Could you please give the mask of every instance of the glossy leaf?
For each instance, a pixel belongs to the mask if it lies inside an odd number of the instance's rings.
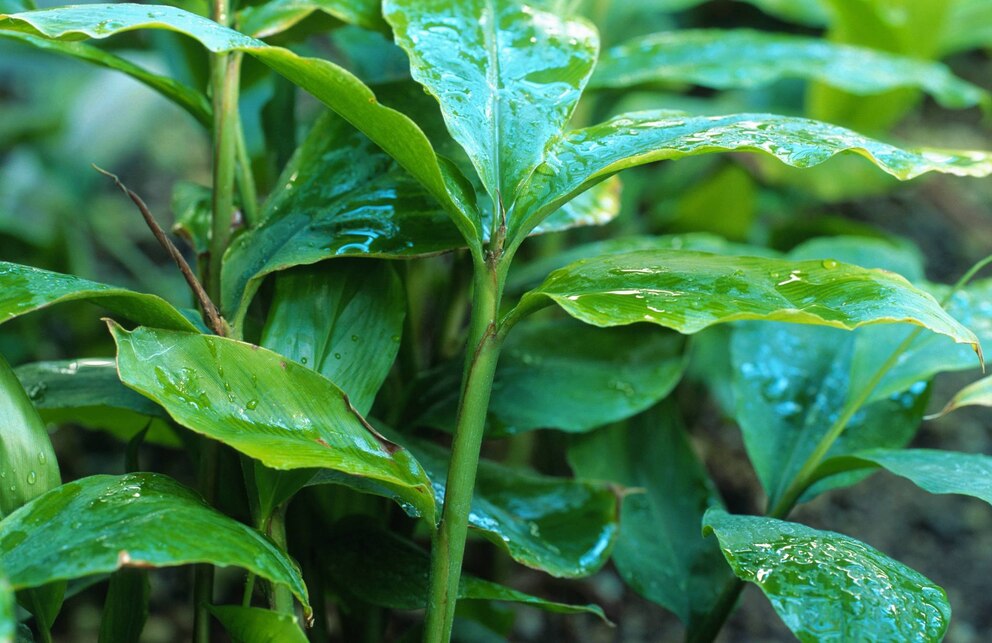
[[[509,0],[476,0],[454,3],[441,0],[385,0],[383,14],[392,27],[398,44],[409,54],[413,77],[437,98],[451,135],[465,149],[491,198],[508,208],[521,184],[542,161],[548,144],[561,133],[568,121],[599,53],[596,30],[584,21],[563,16],[562,8],[544,0],[523,5]]]
[[[406,296],[398,276],[389,264],[379,261],[342,260],[331,264],[288,272],[278,277],[267,321],[262,333],[261,344],[320,373],[333,382],[338,382],[359,413],[367,414],[397,355],[406,311]]]
[[[869,324],[909,322],[967,344],[978,344],[974,334],[948,315],[930,295],[912,286],[903,277],[883,271],[866,269],[833,261],[793,261],[782,259],[724,256],[677,250],[646,250],[582,260],[552,273],[540,287],[524,295],[515,314],[519,315],[553,302],[574,317],[593,325],[610,326],[649,321],[685,333],[694,333],[716,323],[752,319],[794,322],[850,329]]]
[[[324,60],[301,57],[286,49],[271,46],[191,13],[167,6],[122,3],[85,5],[7,15],[0,14],[0,30],[19,31],[61,40],[79,40],[87,38],[104,38],[126,31],[145,28],[177,31],[195,39],[211,52],[244,51],[309,92],[360,130],[396,160],[439,201],[471,245],[479,250],[478,217],[467,187],[454,171],[438,159],[429,142],[417,125],[402,113],[379,104],[373,92],[356,77],[341,67]]]
[[[257,38],[266,38],[282,32],[297,24],[315,12],[324,13],[347,24],[353,24],[368,29],[380,29],[385,26],[381,16],[379,3],[374,0],[270,0],[261,4],[246,6],[239,13],[241,31]]]
[[[638,594],[674,612],[692,632],[698,622],[715,604],[721,590],[731,576],[715,542],[702,537],[700,526],[706,508],[722,504],[704,468],[695,455],[677,416],[677,408],[671,404],[664,404],[629,421],[578,438],[568,450],[568,461],[582,479],[609,481],[632,489],[623,498],[620,533],[612,558],[621,577]]]
[[[297,566],[273,544],[258,532],[217,512],[193,492],[170,478],[158,474],[141,473],[122,476],[92,476],[62,485],[37,498],[0,522],[0,562],[15,589],[38,587],[53,582],[112,572],[122,568],[168,567],[206,562],[218,567],[238,566],[272,582],[287,586],[309,612],[307,592]]]
[[[823,477],[846,471],[881,467],[894,474],[909,480],[927,492],[935,494],[957,494],[971,496],[992,504],[992,456],[927,449],[873,449],[831,459],[824,462],[818,470],[816,476]]]
[[[294,615],[280,613],[261,608],[228,605],[224,606],[210,606],[211,613],[220,621],[233,643],[307,643],[307,638]]]
[[[225,255],[222,302],[225,314],[239,324],[251,299],[265,276],[279,270],[342,256],[379,257],[411,257],[429,255],[463,246],[464,241],[434,199],[401,168],[366,137],[339,118],[329,114],[320,118],[286,169],[264,208],[259,226],[237,238]]]
[[[734,328],[730,346],[732,392],[735,399],[733,415],[741,427],[749,457],[772,503],[777,500],[842,412],[850,397],[863,388],[902,341],[904,329],[897,327],[866,327],[850,332],[812,326],[788,324],[748,323]],[[829,454],[838,455],[875,447],[900,447],[909,442],[919,425],[927,398],[926,375],[920,372],[900,386],[872,399],[852,418]],[[855,262],[873,268],[889,270],[916,281],[923,276],[922,263],[916,251],[883,240],[835,237],[804,243],[790,252],[790,259]],[[816,486],[807,498],[826,489],[856,483],[863,475],[838,476]],[[871,360],[865,360],[862,347],[872,345],[885,347]]]
[[[15,373],[45,422],[57,424],[73,423],[92,429],[107,431],[124,440],[129,440],[145,428],[149,429],[146,439],[151,442],[169,446],[179,446],[179,441],[167,423],[168,416],[163,409],[146,398],[125,387],[119,380],[114,359],[85,359],[31,363],[16,368]]]
[[[824,39],[739,29],[731,30],[681,30],[649,35],[619,45],[602,56],[590,85],[594,87],[624,87],[647,83],[687,83],[719,89],[756,88],[784,78],[813,79],[855,95],[871,95],[902,87],[918,88],[933,96],[942,106],[953,108],[964,108],[988,102],[989,96],[984,90],[955,76],[945,65],[892,54],[869,48],[829,42]]]
[[[427,603],[430,563],[429,554],[413,543],[364,520],[350,519],[336,525],[327,544],[326,568],[330,579],[340,591],[370,604],[401,610],[423,609]],[[460,579],[457,596],[459,600],[485,600],[515,602],[553,612],[568,614],[590,613],[607,620],[601,609],[595,605],[572,605],[544,600],[502,585],[465,574]]]
[[[624,169],[651,162],[709,153],[733,151],[764,152],[791,166],[804,168],[815,166],[842,152],[852,152],[863,156],[892,176],[905,180],[933,171],[963,176],[985,176],[992,173],[992,155],[984,152],[955,152],[936,150],[906,151],[860,135],[841,127],[807,119],[767,114],[738,114],[726,116],[691,116],[668,111],[626,113],[599,125],[570,132],[550,148],[542,165],[536,169],[526,187],[520,214],[513,220],[508,233],[510,239],[521,230],[529,230],[557,207],[597,182]]]
[[[627,418],[647,408],[670,393],[681,377],[683,369],[682,340],[679,336],[644,325],[610,329],[597,329],[568,320],[520,323],[507,337],[496,372],[490,403],[487,436],[495,437],[544,428],[575,432],[585,432],[611,422]],[[458,400],[458,368],[445,368],[450,377],[427,376],[434,381],[426,397],[431,403],[418,418],[417,422],[453,431]]]
[[[166,98],[172,101],[184,109],[200,123],[209,127],[212,120],[212,109],[205,95],[194,89],[167,77],[152,73],[137,65],[121,57],[88,44],[77,42],[59,42],[28,33],[0,30],[0,37],[25,43],[41,50],[71,57],[123,73],[153,89]]]
[[[470,528],[508,552],[513,559],[526,566],[544,571],[556,577],[573,578],[587,576],[599,569],[607,560],[618,530],[617,519],[618,509],[616,495],[604,484],[578,481],[533,474],[483,460],[479,467],[469,521]],[[425,443],[416,443],[408,446],[430,475],[440,505],[443,500],[449,455],[439,447]]]
[[[110,329],[118,346],[118,367],[122,382],[163,406],[178,423],[198,433],[218,440],[274,469],[288,470],[323,467],[374,480],[389,488],[432,520],[435,512],[428,477],[409,453],[376,433],[352,406],[342,390],[319,374],[280,355],[252,345],[223,338],[142,328],[129,332],[113,325]]]
[[[0,355],[0,432],[2,436],[0,443],[0,518],[6,516],[30,500],[61,484],[59,468],[51,441],[44,423],[12,370],[5,360]]]
[[[950,610],[944,590],[922,575],[865,544],[848,536],[764,517],[731,515],[719,510],[709,510],[704,519],[706,529],[717,536],[724,555],[739,578],[759,586],[789,629],[802,641],[845,640],[905,640],[940,641],[949,624]]]
[[[99,283],[77,277],[6,262],[0,262],[0,324],[14,318],[61,302],[82,300],[97,304],[137,323],[184,331],[198,331],[197,327],[175,308],[161,298]]]
[[[565,204],[530,232],[533,234],[541,234],[571,229],[576,227],[607,224],[619,215],[621,206],[620,198],[621,184],[618,177],[613,177],[598,184]]]

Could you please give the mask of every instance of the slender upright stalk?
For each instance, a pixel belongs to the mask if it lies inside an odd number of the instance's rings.
[[[293,597],[288,587],[282,584],[269,583],[269,598],[270,608],[274,611],[285,614],[293,614],[294,610]],[[269,520],[269,534],[272,539],[283,551],[287,551],[286,522],[286,513],[288,502],[278,506],[273,512]]]
[[[497,259],[493,263],[476,261],[473,299],[462,392],[446,485],[446,491],[441,523],[433,538],[430,594],[428,600],[424,640],[430,643],[446,643],[451,634],[467,533],[468,521],[492,384],[500,350],[502,337],[497,331],[497,321],[505,271]]]
[[[220,301],[221,265],[223,255],[229,243],[234,212],[234,196],[239,119],[238,108],[241,53],[228,54],[213,54],[211,61],[211,88],[214,112],[213,135],[213,176],[212,221],[209,264],[207,276],[207,292],[214,301]],[[194,579],[194,643],[208,643],[210,639],[210,617],[209,606],[213,598],[213,566],[201,565],[196,568]],[[213,504],[216,496],[218,447],[214,440],[201,439],[199,481],[200,492],[207,502]],[[212,19],[223,27],[231,24],[230,0],[213,0]]]

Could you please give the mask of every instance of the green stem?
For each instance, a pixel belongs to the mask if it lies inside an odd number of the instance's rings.
[[[505,273],[499,263],[495,266],[477,261],[475,268],[475,283],[463,387],[447,480],[441,523],[433,539],[430,592],[428,598],[424,640],[429,643],[445,643],[450,639],[467,534],[468,521],[492,384],[502,341],[497,332],[497,318]]]
[[[213,213],[210,246],[209,279],[209,294],[214,301],[219,301],[221,270],[223,255],[230,241],[234,210],[234,192],[238,153],[238,134],[240,119],[237,112],[242,53],[215,54],[211,71],[214,108],[214,140],[212,209]],[[218,0],[218,4],[226,5],[225,0]]]
[[[288,553],[286,531],[286,517],[287,503],[282,503],[273,512],[270,519],[268,532],[273,541],[282,551]],[[270,590],[269,594],[270,608],[274,611],[285,614],[293,614],[294,610],[293,597],[288,587],[282,584],[270,583]]]
[[[741,592],[745,586],[745,582],[734,576],[728,579],[715,604],[699,625],[694,627],[686,636],[686,643],[709,643],[714,640],[736,605]]]
[[[251,162],[246,143],[239,113],[236,109],[237,123],[235,130],[236,136],[237,172],[237,182],[245,224],[250,228],[256,226],[259,222],[259,210],[257,198],[257,189]]]
[[[211,618],[209,607],[213,600],[213,592],[214,570],[213,566],[208,564],[196,565],[194,573],[194,589],[193,593],[194,611],[194,622],[193,626],[195,643],[209,643]],[[207,438],[201,438],[200,447],[200,468],[198,474],[200,492],[209,505],[213,505],[216,499],[218,454],[218,443]]]

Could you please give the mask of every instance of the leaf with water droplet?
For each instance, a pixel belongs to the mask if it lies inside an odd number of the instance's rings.
[[[650,111],[624,114],[598,125],[570,132],[554,144],[522,190],[508,238],[527,232],[562,204],[605,178],[625,169],[651,162],[717,152],[742,151],[768,154],[791,166],[807,168],[817,165],[843,152],[861,155],[887,173],[905,181],[931,171],[963,176],[986,176],[992,173],[992,154],[985,152],[923,149],[908,151],[871,139],[841,127],[807,119],[769,114],[736,114],[724,116],[694,116],[667,111]]]
[[[96,304],[137,323],[184,331],[199,331],[198,327],[178,310],[159,297],[102,284],[77,277],[6,262],[0,262],[0,324],[22,315],[62,302],[81,300]]]
[[[621,529],[612,557],[620,576],[638,594],[673,611],[692,632],[715,604],[721,589],[732,576],[713,541],[702,537],[700,526],[705,509],[722,504],[704,468],[694,454],[674,404],[664,403],[624,423],[601,429],[578,438],[568,450],[568,461],[581,479],[602,480],[636,490],[622,496]]]
[[[434,502],[428,477],[410,453],[375,433],[338,387],[318,373],[269,350],[220,337],[144,328],[129,332],[114,324],[110,328],[118,347],[118,367],[123,383],[162,405],[176,422],[198,433],[220,441],[272,468],[284,470],[326,467],[360,478],[367,477],[394,490],[401,498],[417,506],[430,521],[434,518]],[[225,381],[231,384],[237,401],[229,402],[216,369],[219,363],[225,364]],[[258,399],[257,408],[245,414],[242,400]]]
[[[950,621],[950,608],[944,590],[922,575],[858,540],[833,532],[816,530],[803,525],[757,516],[737,516],[712,508],[704,517],[705,530],[716,535],[724,555],[740,579],[758,585],[789,629],[802,641],[847,640],[940,641]]]
[[[564,129],[592,70],[598,51],[598,34],[586,21],[568,18],[560,8],[541,0],[524,5],[506,0],[483,3],[452,3],[445,0],[386,0],[382,13],[393,28],[397,43],[410,55],[412,76],[437,98],[451,136],[463,146],[493,202],[509,210],[522,182],[543,160],[546,148]]]
[[[167,567],[197,563],[240,567],[278,584],[286,585],[309,612],[307,592],[297,565],[263,535],[209,507],[198,495],[170,478],[157,474],[141,473],[122,476],[91,476],[58,487],[35,499],[0,522],[0,564],[15,589],[40,587],[58,580],[73,579],[112,572],[122,567]]]
[[[685,29],[642,36],[613,47],[600,58],[590,87],[618,88],[650,83],[687,83],[723,90],[737,88],[757,88],[785,78],[815,80],[848,93],[864,96],[883,93],[897,88],[920,88],[946,107],[963,108],[989,102],[988,93],[976,86],[958,78],[943,64],[895,54],[872,48],[827,41],[822,38],[749,30]]]
[[[29,363],[15,368],[15,373],[23,386],[30,392],[34,387],[44,387],[45,395],[33,401],[44,422],[54,424],[71,424],[108,432],[122,440],[128,441],[147,426],[149,430],[145,440],[156,444],[177,447],[181,443],[167,423],[168,416],[163,409],[146,398],[125,387],[119,380],[115,362],[111,357]]]

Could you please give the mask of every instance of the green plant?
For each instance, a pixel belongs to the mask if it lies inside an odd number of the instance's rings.
[[[230,5],[217,0],[208,18],[176,7],[117,4],[0,14],[0,35],[125,72],[183,106],[213,136],[212,190],[177,190],[178,227],[200,256],[197,276],[160,230],[141,198],[118,182],[180,267],[200,310],[180,309],[157,297],[12,263],[0,263],[0,322],[69,299],[94,301],[135,327],[107,321],[117,358],[52,364],[0,369],[5,415],[0,533],[4,627],[14,632],[13,590],[46,641],[69,580],[111,574],[101,637],[134,640],[147,610],[147,569],[196,563],[194,638],[208,641],[212,616],[237,640],[304,640],[295,612],[321,620],[330,592],[345,612],[346,637],[381,639],[381,608],[426,609],[424,639],[451,639],[459,600],[521,602],[554,611],[603,613],[596,607],[549,602],[461,572],[469,526],[520,563],[564,578],[590,575],[612,557],[627,582],[683,619],[691,640],[713,639],[746,581],[756,583],[798,637],[941,638],[950,618],[945,594],[928,579],[852,538],[783,521],[798,503],[881,467],[934,492],[971,494],[989,501],[987,457],[904,449],[921,418],[929,381],[937,372],[972,368],[989,329],[988,284],[927,285],[913,250],[884,240],[815,240],[784,254],[703,235],[620,238],[548,254],[510,272],[528,236],[611,220],[618,213],[617,172],[652,162],[720,152],[760,152],[802,169],[852,151],[900,180],[935,171],[970,177],[992,174],[988,153],[900,149],[820,121],[761,113],[706,117],[665,110],[622,114],[588,127],[568,128],[584,89],[643,82],[643,66],[678,52],[664,37],[612,52],[597,77],[598,32],[559,3],[398,0],[364,3]],[[815,40],[743,34],[681,34],[682,44],[736,37],[750,45],[811,54],[801,65],[780,57],[729,76],[727,53],[717,53],[703,70],[681,68],[664,80],[725,86],[734,79],[787,75],[826,80],[852,91],[921,87],[951,107],[988,103],[988,95],[938,65],[872,52],[878,77],[897,80],[882,88],[831,64],[863,53]],[[664,401],[686,369],[685,334],[731,363],[698,362],[697,375],[728,398],[769,501],[766,516],[729,515],[688,444],[676,405]],[[262,200],[239,106],[249,58],[280,74],[271,98],[295,132],[292,82],[327,106]],[[372,29],[391,29],[425,95],[403,81],[371,89],[343,66],[258,40],[321,24],[314,12]],[[198,89],[152,73],[86,42],[140,29],[178,31],[210,51],[209,100]],[[91,476],[62,485],[39,410],[51,420],[74,420],[128,436],[128,471],[125,476]],[[581,433],[567,449],[577,480],[521,472],[533,445],[521,434],[505,463],[479,461],[485,439],[539,428]],[[137,453],[144,440],[181,445],[197,464],[199,495],[163,474],[139,472]],[[213,566],[247,570],[242,605],[214,605]],[[421,426],[451,431],[451,451],[413,432]],[[231,517],[239,498],[246,498],[252,529]],[[481,610],[462,614],[498,630],[499,617]],[[294,518],[288,503],[297,495],[313,511]],[[430,557],[412,542],[418,531],[431,537]],[[269,609],[252,606],[257,577]],[[392,501],[417,522],[388,516],[392,506]],[[228,476],[236,452],[243,480]],[[448,263],[427,259],[453,250]]]

